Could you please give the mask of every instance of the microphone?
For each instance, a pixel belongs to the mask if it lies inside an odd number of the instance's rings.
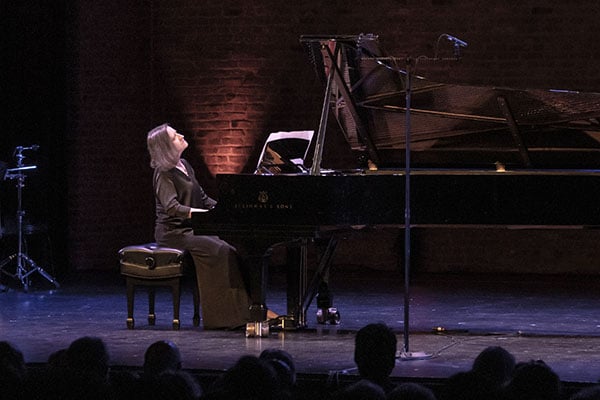
[[[24,158],[23,153],[23,151],[29,150],[33,151],[37,151],[40,147],[40,146],[36,144],[37,145],[25,146],[16,146],[13,152],[13,157],[18,157],[16,158],[22,159]]]
[[[468,46],[468,43],[457,38],[453,36],[448,34],[444,34],[447,39],[455,44],[455,46],[466,47]]]
[[[15,151],[19,151],[19,152],[23,151],[28,150],[36,151],[39,150],[40,146],[38,145],[32,145],[27,147],[25,146],[17,146],[15,149]]]

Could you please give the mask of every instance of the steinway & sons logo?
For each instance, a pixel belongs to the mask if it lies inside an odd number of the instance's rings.
[[[256,198],[256,202],[240,203],[236,203],[233,208],[242,209],[292,209],[293,205],[290,203],[271,203],[270,200],[269,195],[267,191],[259,191]]]
[[[258,194],[258,199],[257,199],[259,203],[265,204],[268,202],[269,198],[268,193],[265,191],[260,191]]]

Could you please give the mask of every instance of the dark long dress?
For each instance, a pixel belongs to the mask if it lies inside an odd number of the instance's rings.
[[[188,217],[190,208],[210,208],[217,203],[207,195],[197,181],[192,167],[187,161],[182,160],[188,175],[175,168],[168,171],[154,170],[154,188],[156,200],[156,213],[155,240],[160,245],[186,250],[190,252],[194,261],[202,311],[203,328],[210,329],[234,328],[244,325],[249,319],[249,308],[250,302],[237,260],[236,249],[216,236],[204,236],[194,235]]]

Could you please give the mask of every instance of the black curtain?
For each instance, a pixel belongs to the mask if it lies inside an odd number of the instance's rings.
[[[29,147],[35,145],[40,147],[36,150],[26,150],[22,152],[24,165],[35,165],[36,169],[26,171],[22,198],[29,255],[40,257],[35,260],[43,268],[60,275],[65,267],[67,189],[65,172],[66,156],[66,103],[67,28],[69,5],[66,1],[22,0],[0,2],[0,13],[2,20],[0,24],[1,49],[0,58],[0,162],[8,168],[16,168],[17,162],[15,149],[19,146]],[[15,251],[15,238],[17,199],[17,179],[0,179],[0,205],[2,228],[0,240],[0,249],[2,258]]]

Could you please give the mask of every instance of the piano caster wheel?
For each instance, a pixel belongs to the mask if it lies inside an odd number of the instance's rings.
[[[193,325],[194,327],[198,327],[200,324],[200,319],[199,314],[198,316],[197,314],[193,316]]]
[[[180,328],[180,320],[178,319],[174,319],[172,323],[173,330],[179,330]]]
[[[148,317],[148,324],[152,326],[156,325],[155,324],[156,319],[156,315],[154,314],[149,314]]]
[[[317,323],[322,324],[326,324],[328,323],[334,325],[338,325],[341,319],[339,311],[334,307],[330,307],[326,309],[320,308],[317,311]]]
[[[126,325],[127,323],[127,329],[131,329],[130,330],[134,329],[134,319],[132,318],[127,318]]]
[[[246,337],[269,337],[269,324],[267,320],[262,322],[251,322],[247,323],[246,328]]]
[[[329,322],[332,324],[337,325],[340,323],[341,317],[339,311],[337,311],[337,308],[330,308],[329,317]]]

